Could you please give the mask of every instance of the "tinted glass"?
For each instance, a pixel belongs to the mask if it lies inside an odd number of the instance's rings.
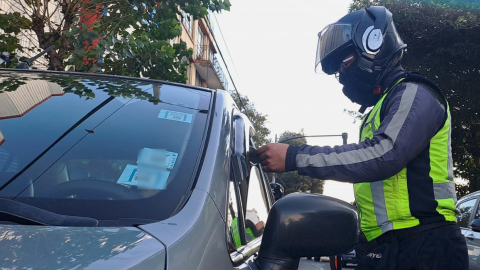
[[[252,167],[250,174],[250,178],[249,182],[248,193],[247,206],[245,222],[245,231],[247,242],[249,242],[254,239],[262,235],[264,230],[268,215],[267,199],[261,185],[261,179],[260,172],[257,167]]]
[[[120,220],[136,219],[159,220],[169,217],[191,185],[204,134],[210,101],[211,93],[183,87],[101,77],[85,77],[33,74],[23,75],[1,72],[0,90],[12,90],[0,94],[0,196],[17,200],[60,214],[92,217],[100,220],[100,225],[115,225]]]
[[[235,191],[234,185],[235,185],[233,181],[230,181],[229,186],[229,192],[228,196],[229,199],[227,221],[227,245],[229,252],[236,251],[241,245],[240,237],[238,227],[239,223],[238,222],[238,210],[237,197]]]
[[[476,213],[475,214],[474,219],[480,219],[480,208],[477,207]]]
[[[462,203],[457,206],[457,207],[460,212],[460,213],[457,217],[457,223],[460,227],[467,228],[468,228],[469,224],[469,220],[476,202],[477,201],[476,199],[472,199]]]

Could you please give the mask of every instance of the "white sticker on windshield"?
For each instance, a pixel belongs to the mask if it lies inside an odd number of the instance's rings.
[[[156,189],[165,190],[166,188],[168,178],[170,171],[153,168],[143,166],[139,165],[137,172],[137,187],[140,189]]]
[[[137,161],[137,165],[127,165],[116,183],[136,186],[140,189],[151,189],[162,190],[166,189],[168,179],[170,172],[174,167],[179,153],[170,152],[163,149],[142,148],[139,154]]]
[[[158,118],[169,120],[178,121],[180,122],[191,123],[193,118],[193,114],[184,113],[175,111],[165,110],[161,110],[158,116]]]
[[[149,166],[162,169],[166,167],[168,169],[173,169],[179,153],[171,152],[167,151],[163,149],[157,149],[145,148],[140,151],[140,153],[136,164],[141,164],[147,166]]]

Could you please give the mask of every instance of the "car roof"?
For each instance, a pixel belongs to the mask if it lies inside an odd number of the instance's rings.
[[[458,202],[462,202],[466,200],[470,199],[476,196],[480,195],[480,191],[474,191],[476,192],[470,193],[468,194],[459,199]]]
[[[121,80],[129,80],[138,82],[151,83],[158,83],[163,84],[184,87],[204,91],[213,93],[218,91],[214,89],[206,88],[195,86],[179,83],[171,82],[160,80],[145,78],[133,77],[113,75],[108,74],[90,73],[75,72],[63,71],[39,70],[18,69],[0,68],[0,72],[9,72],[13,74],[18,73],[43,74],[52,74],[59,75],[72,76],[83,77],[87,79],[92,78],[100,79],[100,78],[104,79]]]

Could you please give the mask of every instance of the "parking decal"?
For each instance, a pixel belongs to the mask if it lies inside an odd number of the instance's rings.
[[[158,118],[163,119],[182,122],[188,123],[191,123],[193,118],[193,114],[184,113],[175,111],[165,110],[162,109],[159,114],[158,117]]]
[[[178,154],[179,153],[170,152],[163,149],[155,149],[145,148],[140,151],[137,162],[137,165],[130,164],[126,166],[117,183],[127,185],[136,186],[140,189],[153,189],[162,190],[166,189],[168,179],[170,172],[174,167]]]

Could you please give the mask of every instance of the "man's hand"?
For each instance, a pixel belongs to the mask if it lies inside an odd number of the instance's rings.
[[[261,161],[262,169],[266,172],[285,172],[285,163],[287,151],[289,144],[273,143],[261,147],[256,151]]]

